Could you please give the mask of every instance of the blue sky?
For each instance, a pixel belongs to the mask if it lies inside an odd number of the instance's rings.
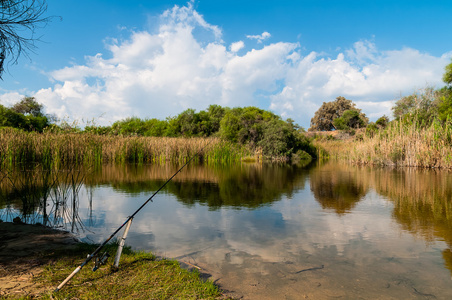
[[[10,105],[25,96],[33,96],[46,107],[46,111],[66,120],[78,120],[81,125],[94,119],[97,124],[108,125],[117,120],[132,116],[163,119],[178,114],[189,107],[201,111],[211,104],[233,107],[251,105],[270,110],[286,119],[290,117],[307,129],[310,119],[321,104],[342,95],[352,100],[373,120],[385,114],[390,116],[394,99],[430,85],[442,87],[441,77],[452,56],[452,32],[449,28],[452,15],[452,1],[352,1],[298,0],[261,1],[212,0],[182,1],[48,0],[48,15],[61,16],[36,32],[41,38],[34,53],[20,59],[18,65],[10,65],[0,84],[0,104]]]

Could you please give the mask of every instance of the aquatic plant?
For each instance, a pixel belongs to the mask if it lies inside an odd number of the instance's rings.
[[[250,154],[247,149],[222,140],[218,138],[204,138],[200,137],[194,138],[148,137],[137,137],[105,136],[87,133],[55,133],[47,132],[43,133],[27,132],[12,128],[0,128],[0,162],[4,165],[15,165],[21,163],[41,163],[45,165],[54,164],[98,164],[111,162],[116,163],[132,162],[137,163],[152,163],[183,162],[195,155],[195,161],[222,162],[240,161],[241,157]]]
[[[384,129],[378,131],[372,135],[359,135],[359,138],[347,140],[334,140],[318,139],[315,143],[327,152],[330,158],[334,158],[359,164],[384,165],[403,167],[446,168],[452,168],[452,120],[448,119],[445,123],[437,119],[433,121],[427,126],[415,120],[410,121],[398,120],[392,122]]]

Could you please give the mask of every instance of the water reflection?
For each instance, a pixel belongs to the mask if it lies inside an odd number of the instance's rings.
[[[269,205],[274,202],[280,200],[282,196],[291,197],[294,189],[303,189],[306,178],[308,175],[308,171],[300,171],[300,168],[292,165],[266,164],[246,164],[242,165],[237,165],[226,169],[218,170],[216,183],[200,181],[195,182],[175,181],[168,185],[168,191],[176,196],[178,200],[187,205],[193,206],[196,202],[208,206],[212,209],[218,209],[222,207],[249,208],[256,208],[265,205]]]
[[[40,223],[46,226],[58,228],[69,226],[72,232],[76,232],[80,230],[84,230],[84,225],[79,216],[79,194],[84,181],[87,169],[77,168],[74,166],[66,166],[62,169],[55,167],[50,168],[39,165],[30,166],[30,164],[13,169],[2,170],[3,175],[0,184],[0,219],[7,221],[12,221],[15,217],[19,216],[22,222],[32,224]]]
[[[452,273],[452,257],[451,253],[452,243],[452,177],[450,174],[436,170],[401,169],[402,170],[394,170],[386,176],[382,176],[380,169],[375,176],[375,183],[377,192],[389,198],[394,204],[393,216],[403,229],[429,242],[437,240],[441,240],[447,243],[449,249],[443,250],[443,256],[447,267]]]
[[[343,214],[351,211],[360,200],[367,194],[368,188],[368,183],[362,176],[363,171],[358,168],[346,165],[333,164],[329,163],[328,164],[322,165],[318,168],[313,170],[310,175],[310,186],[314,196],[324,209],[332,209],[338,214]]]
[[[134,220],[127,242],[137,249],[151,250],[163,255],[178,258],[200,266],[214,275],[225,288],[237,290],[253,287],[252,294],[256,299],[265,299],[272,290],[274,298],[280,295],[296,298],[302,296],[318,299],[331,297],[354,298],[445,298],[452,293],[450,278],[452,270],[451,238],[452,232],[452,175],[446,172],[422,171],[410,169],[396,170],[349,166],[331,162],[302,168],[288,165],[243,164],[228,167],[191,165],[177,176]],[[93,232],[81,236],[95,242],[101,242],[107,237],[167,179],[177,170],[177,166],[166,165],[158,166],[135,165],[113,166],[108,165],[85,174],[84,182],[79,189],[75,212],[68,219],[75,216]],[[29,213],[33,208],[21,207],[23,196],[17,196],[8,206]],[[13,190],[5,190],[2,184],[0,214],[5,212],[4,196],[12,200]],[[72,189],[64,188],[60,195],[73,193]],[[47,193],[39,191],[40,198]],[[74,202],[67,201],[69,208]]]

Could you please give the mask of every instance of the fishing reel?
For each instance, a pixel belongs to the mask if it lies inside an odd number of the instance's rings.
[[[107,252],[105,252],[99,257],[100,256],[96,256],[94,259],[94,266],[92,270],[93,272],[97,270],[100,266],[105,264],[107,262],[108,258],[111,255]]]

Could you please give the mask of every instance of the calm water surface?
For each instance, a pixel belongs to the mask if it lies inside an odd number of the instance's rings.
[[[135,217],[126,242],[134,248],[177,259],[200,267],[225,289],[238,297],[243,296],[248,299],[300,299],[304,298],[325,299],[333,298],[356,299],[452,299],[452,175],[447,172],[408,169],[396,170],[350,166],[329,162],[305,167],[250,164],[227,167],[216,167],[189,165]],[[71,175],[61,182],[72,178],[72,184],[66,184],[57,192],[48,192],[46,212],[49,216],[48,222],[75,231],[82,240],[102,242],[164,182],[178,169],[174,166],[106,166],[79,177]],[[25,190],[26,180],[17,179],[16,190],[3,183],[0,204],[0,218],[7,221],[25,210],[31,222],[43,222],[44,206],[22,207]],[[47,189],[35,179],[37,194]],[[57,207],[62,197],[68,201],[63,211]]]

